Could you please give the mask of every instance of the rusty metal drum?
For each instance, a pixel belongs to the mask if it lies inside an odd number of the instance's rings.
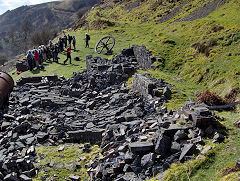
[[[4,72],[0,72],[0,109],[6,101],[7,101],[9,96],[13,89],[14,85],[14,81],[10,75]]]

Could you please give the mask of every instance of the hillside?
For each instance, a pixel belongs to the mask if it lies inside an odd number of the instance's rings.
[[[211,89],[213,89],[223,95],[227,93],[232,89],[239,87],[239,65],[239,50],[240,32],[239,21],[240,15],[238,9],[240,5],[238,1],[225,1],[220,0],[212,1],[204,1],[196,0],[191,2],[182,0],[176,1],[161,1],[151,0],[149,1],[106,1],[100,6],[96,8],[90,13],[86,19],[91,29],[105,29],[112,30],[112,34],[116,36],[117,32],[122,34],[123,39],[129,40],[127,44],[143,44],[153,51],[154,54],[166,60],[164,66],[160,69],[176,74],[180,77],[194,82],[205,85]]]
[[[194,84],[198,84],[217,92],[223,96],[230,92],[230,91],[239,87],[239,74],[240,70],[239,61],[239,54],[240,28],[238,23],[240,18],[238,10],[240,3],[234,0],[224,2],[219,0],[213,1],[204,1],[197,0],[189,2],[181,0],[177,1],[158,1],[154,0],[142,1],[126,1],[102,1],[100,5],[96,7],[86,16],[79,20],[73,29],[80,28],[78,31],[69,33],[76,36],[80,52],[73,54],[78,55],[84,60],[86,54],[91,54],[98,55],[91,49],[82,49],[83,45],[84,33],[90,29],[90,33],[92,36],[91,44],[92,48],[103,35],[110,34],[115,37],[117,43],[113,50],[116,56],[121,50],[134,44],[145,45],[157,56],[165,60],[164,64],[159,65],[155,63],[162,72],[175,75],[184,81],[191,82]],[[197,19],[190,21],[191,18]]]
[[[99,56],[110,59],[119,54],[123,48],[129,48],[133,44],[144,45],[151,50],[153,54],[160,58],[164,63],[155,61],[153,69],[138,72],[151,74],[155,78],[160,78],[169,83],[173,86],[174,92],[172,100],[164,104],[170,109],[178,109],[190,98],[194,100],[202,92],[206,90],[212,91],[223,97],[234,91],[237,95],[234,100],[239,100],[240,74],[240,28],[239,24],[240,20],[240,4],[238,0],[209,0],[205,1],[197,0],[190,1],[180,0],[105,0],[98,6],[93,9],[73,26],[73,31],[66,32],[77,37],[77,51],[72,53],[73,57],[80,57],[80,61],[73,61],[72,65],[69,64],[65,65],[62,64],[66,57],[64,54],[60,54],[59,64],[55,63],[44,63],[45,69],[41,70],[28,71],[21,74],[13,76],[15,80],[22,76],[43,75],[54,73],[70,78],[73,72],[82,71],[86,66],[86,55],[91,54],[95,57]],[[233,111],[228,111],[213,112],[219,117],[221,125],[225,127],[228,135],[223,143],[212,144],[212,139],[213,135],[204,139],[205,147],[210,146],[213,148],[208,155],[183,163],[177,162],[171,166],[164,176],[165,180],[239,180],[239,170],[235,166],[240,154],[239,138],[240,130],[233,125],[234,121],[239,121],[239,106]],[[100,38],[106,34],[110,34],[116,38],[116,45],[113,50],[113,55],[97,55],[93,49],[95,44]],[[84,49],[84,35],[87,30],[91,36],[90,49]],[[162,179],[163,176],[152,179]],[[130,78],[128,82],[130,85],[132,79]]]
[[[78,1],[74,0],[68,1],[57,1],[35,5],[29,6],[23,6],[13,10],[7,12],[0,16],[0,39],[1,37],[0,46],[0,54],[5,54],[6,56],[17,55],[20,53],[25,52],[31,43],[25,41],[25,39],[31,37],[32,33],[36,31],[40,31],[45,29],[57,32],[57,33],[72,26],[80,16],[81,16],[95,4],[99,1],[97,0],[93,0],[89,1],[83,0]],[[20,46],[19,43],[24,41],[27,46]]]

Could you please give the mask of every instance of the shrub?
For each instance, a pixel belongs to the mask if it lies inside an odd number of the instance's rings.
[[[100,19],[97,19],[92,22],[92,26],[97,29],[100,29],[105,27],[106,26],[111,27],[115,25],[115,23],[108,20],[104,20],[99,18]]]
[[[209,90],[207,90],[201,94],[200,95],[197,100],[196,102],[199,103],[204,103],[210,106],[223,105],[229,104],[233,102],[232,96],[230,95],[229,98],[224,98],[223,98],[219,96],[214,92],[210,92]],[[231,96],[231,99],[228,99],[230,98]]]
[[[197,53],[201,53],[206,54],[204,55],[208,57],[210,55],[211,47],[218,45],[217,44],[217,40],[213,39],[212,39],[207,42],[199,42],[192,45],[193,49],[194,48],[199,52]]]
[[[49,40],[51,40],[56,37],[57,31],[54,29],[48,28],[50,29],[45,29],[41,31],[37,31],[32,34],[31,36],[31,40],[32,44],[37,46],[40,45],[44,45],[48,44]]]
[[[4,63],[8,61],[5,55],[4,54],[0,54],[0,65],[4,65]]]

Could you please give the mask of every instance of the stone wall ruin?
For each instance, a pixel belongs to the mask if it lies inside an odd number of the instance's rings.
[[[0,111],[0,151],[1,155],[0,162],[0,180],[16,180],[20,178],[30,179],[36,175],[36,169],[32,161],[36,159],[35,147],[39,144],[57,145],[72,142],[76,143],[87,142],[100,144],[103,157],[95,159],[87,168],[92,180],[140,180],[147,180],[159,173],[163,173],[176,160],[182,161],[193,159],[192,155],[204,151],[202,137],[206,136],[213,137],[213,141],[221,141],[225,138],[217,129],[218,120],[205,106],[189,102],[183,108],[174,111],[168,110],[163,104],[171,99],[171,85],[161,79],[155,79],[147,74],[143,75],[138,73],[134,75],[132,88],[126,87],[125,83],[135,72],[140,67],[141,61],[137,61],[133,48],[123,50],[121,54],[111,60],[107,60],[99,58],[87,57],[87,70],[75,74],[72,78],[60,80],[54,77],[53,81],[42,81],[44,77],[34,78],[25,78],[19,81],[10,98],[8,107]]]

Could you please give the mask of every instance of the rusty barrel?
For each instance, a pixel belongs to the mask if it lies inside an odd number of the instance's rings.
[[[14,85],[14,81],[10,75],[4,72],[0,72],[0,109],[6,101],[7,101],[9,96],[13,89]]]

